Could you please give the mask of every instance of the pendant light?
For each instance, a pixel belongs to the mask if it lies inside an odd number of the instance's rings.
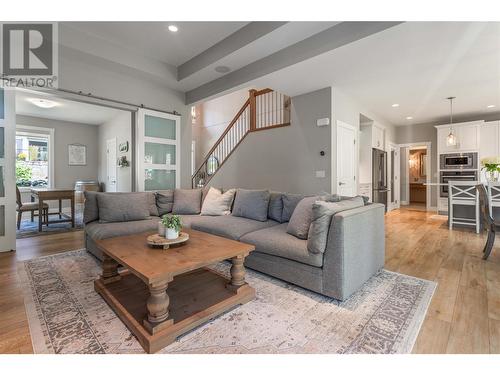
[[[455,146],[457,143],[457,139],[454,133],[453,132],[453,126],[452,128],[453,120],[453,100],[457,97],[449,97],[446,99],[450,101],[450,132],[447,137],[446,141],[448,146]]]

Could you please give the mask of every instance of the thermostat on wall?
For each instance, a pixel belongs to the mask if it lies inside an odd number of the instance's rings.
[[[330,124],[329,118],[321,118],[323,119],[318,119],[317,122],[317,126],[325,126],[329,125],[329,122]]]

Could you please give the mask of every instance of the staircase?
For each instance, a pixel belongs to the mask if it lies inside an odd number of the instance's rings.
[[[192,188],[205,186],[217,172],[238,146],[250,132],[261,131],[290,125],[290,97],[269,89],[258,90],[249,90],[249,97],[240,109],[211,149],[206,156],[204,160],[192,177]]]

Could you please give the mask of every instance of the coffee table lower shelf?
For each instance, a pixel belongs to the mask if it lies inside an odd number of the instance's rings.
[[[173,320],[172,324],[168,325],[152,334],[144,327],[143,322],[147,314],[146,302],[150,294],[148,287],[142,280],[127,271],[121,274],[119,280],[109,283],[105,283],[100,279],[95,280],[94,285],[95,289],[136,337],[146,352],[153,353],[158,351],[175,341],[177,337],[216,316],[236,306],[251,301],[255,296],[255,290],[247,284],[243,285],[236,289],[226,287],[230,280],[216,272],[206,268],[176,276],[168,286],[167,293],[170,298],[169,311],[169,319]]]

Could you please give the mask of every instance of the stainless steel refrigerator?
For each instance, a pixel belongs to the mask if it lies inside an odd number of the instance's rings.
[[[387,152],[376,149],[373,149],[372,154],[372,201],[375,203],[380,203],[384,204],[387,212],[388,195],[387,168]]]

